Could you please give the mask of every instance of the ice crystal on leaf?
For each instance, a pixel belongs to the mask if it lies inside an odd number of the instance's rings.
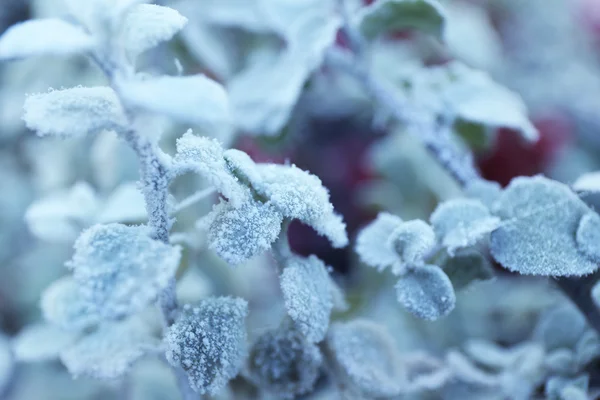
[[[595,212],[590,212],[583,216],[579,224],[576,234],[576,240],[579,250],[585,254],[593,261],[600,264],[600,216]]]
[[[262,203],[252,200],[248,200],[239,207],[235,207],[226,202],[222,202],[214,207],[213,211],[200,224],[208,226],[208,232],[209,246],[223,259],[232,265],[238,265],[269,249],[271,245],[277,238],[281,230],[282,216],[271,203]]]
[[[120,37],[132,61],[140,54],[156,46],[162,42],[168,41],[186,25],[187,19],[180,14],[176,10],[166,7],[150,4],[141,4],[131,8],[125,16],[120,34]]]
[[[434,232],[430,225],[421,220],[411,220],[403,223],[393,231],[388,239],[389,245],[396,251],[397,255],[402,262],[412,265],[422,263],[425,256],[434,249],[436,242],[436,237]]]
[[[493,278],[494,274],[492,266],[485,256],[473,248],[468,248],[457,251],[453,256],[447,256],[439,263],[444,272],[449,278],[455,290],[460,290],[477,281],[487,280]]]
[[[410,312],[419,318],[431,321],[436,320],[449,314],[453,309],[455,305],[456,299],[453,287],[451,282],[447,275],[437,266],[433,265],[423,265],[415,268],[399,279],[396,285],[397,297],[399,302]]]
[[[283,326],[277,329],[261,335],[252,347],[249,357],[249,368],[251,379],[262,389],[273,394],[282,399],[293,399],[300,395],[307,393],[311,391],[319,375],[319,370],[323,360],[319,348],[314,344],[309,342],[300,332],[287,326]]]
[[[41,308],[45,319],[51,323],[56,325],[66,330],[76,331],[80,331],[99,322],[99,317],[97,312],[85,302],[79,288],[78,284],[70,275],[59,279],[54,282],[42,293],[41,300]]]
[[[313,255],[307,258],[295,257],[289,260],[286,264],[281,275],[280,281],[286,308],[289,315],[296,325],[298,330],[311,342],[320,342],[326,335],[333,303],[330,278],[325,264]]]
[[[166,244],[151,238],[147,226],[127,226],[119,224],[108,224],[106,225],[96,225],[83,232],[74,245],[75,252],[71,260],[67,265],[73,270],[74,279],[80,287],[82,299],[89,309],[108,319],[117,319],[141,310],[151,303],[166,286],[178,267],[180,258],[180,248]]]
[[[474,245],[497,227],[500,221],[498,218],[491,215],[489,210],[480,201],[469,199],[453,199],[440,204],[433,213],[430,218],[432,224],[441,242],[447,249],[450,254],[453,254],[456,250]]]
[[[336,364],[336,368],[347,381],[358,388],[360,392],[370,397],[387,397],[396,396],[401,392],[404,373],[400,364],[394,340],[384,328],[372,322],[365,320],[355,320],[350,322],[332,324],[327,337],[327,347],[331,353]]]
[[[20,331],[18,335],[14,338],[12,344],[13,352],[17,361],[25,362],[48,361],[58,359],[60,353],[66,348],[73,343],[77,336],[77,333],[62,330],[58,326],[44,323],[39,323],[25,327]]]
[[[181,367],[187,372],[190,384],[193,389],[201,394],[207,393],[214,394],[223,388],[229,380],[237,375],[241,367],[245,353],[246,337],[244,326],[244,321],[247,314],[247,304],[245,300],[226,297],[206,299],[194,307],[188,305],[184,306],[180,318],[170,328],[166,338],[167,351],[165,356],[171,365]]]
[[[508,269],[525,274],[552,276],[578,276],[591,273],[598,268],[597,263],[582,250],[576,241],[577,231],[583,216],[592,212],[566,185],[540,176],[515,178],[504,191],[494,206],[494,211],[502,220],[500,227],[491,233],[490,250],[495,260]],[[589,238],[595,225],[589,223],[583,232]],[[583,247],[587,251],[594,250]]]
[[[26,21],[12,26],[0,37],[0,60],[5,60],[22,58],[41,55],[61,55],[89,51],[93,49],[96,44],[93,38],[85,32],[79,27],[59,19],[39,19]]]
[[[403,222],[401,218],[386,212],[381,212],[376,219],[360,231],[357,237],[356,246],[356,250],[362,261],[366,264],[374,267],[381,271],[395,263],[398,259],[398,255],[394,249],[390,244],[390,239],[392,232],[398,228]]]
[[[115,379],[126,373],[134,363],[148,351],[158,346],[159,340],[152,337],[146,326],[136,319],[117,322],[109,322],[101,325],[94,331],[82,337],[74,345],[70,346],[61,353],[61,359],[69,371],[74,377],[85,376],[101,379]]]
[[[52,90],[46,93],[34,94],[27,97],[24,106],[24,113],[23,118],[28,128],[34,130],[41,136],[51,135],[61,137],[70,137],[98,133],[104,130],[110,130],[123,131],[127,125],[125,114],[114,91],[108,87],[78,87],[62,90]]]

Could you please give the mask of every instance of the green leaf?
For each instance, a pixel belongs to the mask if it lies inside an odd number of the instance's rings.
[[[409,29],[418,30],[432,35],[440,39],[442,38],[445,25],[445,20],[441,5],[437,1],[429,0],[380,0],[365,8],[357,16],[359,28],[362,33],[367,39],[371,40],[382,34],[392,31],[405,30]]]
[[[454,257],[446,257],[441,264],[442,269],[450,279],[455,290],[459,290],[466,287],[475,281],[479,281],[491,279],[494,275],[491,265],[483,255],[474,249],[464,249],[457,252]]]

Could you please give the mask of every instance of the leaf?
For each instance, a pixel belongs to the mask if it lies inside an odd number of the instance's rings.
[[[356,250],[362,262],[381,271],[398,261],[398,255],[391,245],[390,239],[392,234],[403,222],[401,218],[386,212],[378,213],[377,218],[358,233],[356,243]]]
[[[23,118],[28,128],[36,131],[38,135],[45,136],[49,135],[63,137],[81,136],[98,133],[104,130],[114,130],[121,133],[128,124],[127,120],[119,101],[113,90],[108,87],[77,87],[63,90],[51,90],[47,93],[34,94],[27,97],[25,101]]]
[[[555,376],[548,379],[545,386],[545,393],[547,400],[584,400],[588,399],[587,393],[589,384],[589,375],[582,375],[577,377],[571,378],[559,377]]]
[[[442,244],[447,248],[449,254],[453,255],[456,250],[472,246],[481,240],[488,234],[497,227],[500,221],[497,217],[492,216],[487,208],[480,202],[476,200],[466,199],[453,199],[440,204],[432,214],[430,220],[436,233],[441,240]]]
[[[566,305],[554,308],[542,315],[533,333],[533,338],[538,341],[544,344],[547,350],[552,350],[560,348],[574,348],[576,344],[583,334],[586,327],[586,321],[584,316],[574,307],[570,305]]]
[[[578,249],[584,253],[588,258],[596,263],[600,263],[600,216],[595,212],[591,212],[586,214],[582,217],[576,232],[576,240]]]
[[[84,32],[81,28],[66,22],[59,19],[39,19],[22,22],[14,25],[8,28],[0,38],[0,60],[6,60],[22,58],[33,56],[48,55],[64,55],[74,53],[91,51],[96,45],[94,38]]]
[[[65,5],[69,13],[89,30],[96,35],[103,36],[112,35],[115,28],[120,25],[124,16],[133,6],[145,0],[87,0],[83,2],[79,0],[64,0]]]
[[[168,41],[186,25],[188,20],[177,11],[171,8],[152,4],[141,4],[131,8],[131,9],[125,16],[120,34],[120,40],[124,45],[129,56],[133,60],[140,54],[156,46],[162,42]]]
[[[27,326],[19,332],[12,342],[12,348],[16,361],[25,362],[33,362],[57,360],[61,352],[75,341],[78,334],[62,330],[58,326],[42,323]]]
[[[125,102],[132,106],[154,113],[164,114],[181,122],[196,125],[208,131],[221,131],[229,128],[232,122],[228,96],[223,86],[204,75],[177,77],[164,76],[142,80],[122,80],[118,82],[120,93]]]
[[[282,399],[294,399],[301,395],[311,392],[319,375],[323,359],[321,352],[316,345],[307,341],[303,335],[296,330],[285,325],[275,330],[266,333],[260,336],[251,349],[249,357],[249,367],[251,380],[261,389],[276,395]]]
[[[127,321],[105,323],[100,325],[97,330],[83,337],[75,344],[69,347],[61,353],[61,359],[71,374],[75,377],[86,376],[99,379],[111,380],[122,376],[130,369],[132,365],[148,351],[157,348],[160,342],[153,337],[144,325],[139,320],[125,320]]]
[[[457,251],[454,256],[445,258],[440,265],[444,272],[449,278],[455,290],[460,290],[475,282],[492,279],[494,275],[492,266],[484,255],[474,249],[465,249]]]
[[[32,203],[26,211],[25,220],[29,229],[37,238],[51,242],[71,242],[76,239],[81,229],[91,223],[98,208],[99,202],[92,187],[85,182],[79,182],[69,189],[57,191]]]
[[[227,262],[233,265],[238,265],[269,249],[279,235],[283,218],[271,203],[264,204],[250,199],[237,208],[228,203],[223,202],[215,206],[212,211],[200,225],[208,228],[208,235],[209,247],[215,251],[217,255]]]
[[[589,364],[593,360],[600,355],[600,339],[595,331],[591,330],[588,330],[580,337],[575,347],[575,352],[576,358],[578,365],[583,366]]]
[[[430,321],[436,320],[449,314],[454,308],[456,300],[454,291],[451,283],[447,275],[438,267],[434,265],[425,265],[416,268],[410,271],[398,280],[396,287],[398,300],[409,312],[418,317]]]
[[[436,244],[436,237],[434,232],[430,225],[421,220],[411,220],[413,221],[402,222],[400,226],[393,230],[389,238],[389,246],[394,249],[402,263],[413,265],[422,264],[426,255],[433,250]]]
[[[299,330],[309,342],[314,343],[320,342],[325,337],[329,324],[329,320],[333,305],[330,278],[325,264],[315,256],[311,254],[308,258],[294,257],[287,262],[280,277],[280,282],[285,304],[288,314],[294,322]]]
[[[371,40],[383,34],[395,31],[413,29],[432,35],[438,39],[442,39],[445,23],[445,19],[442,7],[437,1],[431,0],[379,0],[361,10],[357,16],[357,23],[361,32],[366,38]]]
[[[70,276],[66,276],[55,281],[42,293],[41,300],[41,308],[45,319],[49,322],[65,330],[78,332],[99,322],[99,317],[95,309],[93,309],[85,302],[78,286],[74,279]]]
[[[576,234],[582,216],[591,211],[567,186],[540,176],[535,177],[521,177],[513,179],[496,203],[494,211],[502,220],[499,228],[492,232],[490,243],[491,254],[497,262],[510,270],[526,274],[549,276],[578,276],[590,273],[597,269],[597,264],[578,249]]]
[[[574,352],[572,350],[565,348],[561,348],[548,352],[544,361],[544,365],[550,376],[555,374],[565,376],[573,375],[577,372],[578,368],[576,361]]]
[[[177,140],[177,153],[174,159],[174,165],[178,169],[177,173],[180,174],[190,171],[196,172],[204,177],[224,195],[233,206],[239,206],[249,198],[250,194],[248,189],[243,186],[236,177],[232,174],[225,161],[223,148],[217,140],[204,137],[195,136],[189,129],[182,137]]]
[[[110,195],[102,206],[98,216],[96,217],[96,221],[100,223],[121,222],[126,222],[130,223],[143,221],[147,219],[147,215],[144,197],[134,182],[120,184]]]
[[[486,207],[491,208],[494,203],[500,196],[502,192],[502,188],[497,182],[489,181],[481,179],[478,179],[468,184],[464,191],[466,196],[473,199],[478,200],[486,206]]]
[[[600,192],[600,171],[588,173],[582,175],[573,183],[572,188],[579,192]]]
[[[149,236],[149,229],[144,226],[128,226],[117,224],[108,224],[104,225],[96,225],[83,232],[74,245],[75,252],[72,258],[67,264],[73,271],[74,278],[80,288],[82,300],[90,310],[97,313],[104,319],[118,319],[140,311],[153,302],[173,277],[179,265],[181,249],[153,239]]]
[[[196,307],[184,306],[180,318],[170,328],[165,339],[167,347],[166,356],[170,364],[177,367],[181,367],[187,372],[190,384],[193,389],[201,394],[214,394],[223,388],[229,380],[235,377],[241,369],[245,350],[246,333],[244,327],[244,320],[247,314],[247,301],[226,297],[205,299]]]
[[[349,322],[332,324],[327,337],[327,346],[339,371],[350,383],[358,387],[361,392],[368,396],[375,397],[389,397],[399,395],[404,381],[396,347],[393,339],[387,331],[379,325],[367,320],[358,319]]]

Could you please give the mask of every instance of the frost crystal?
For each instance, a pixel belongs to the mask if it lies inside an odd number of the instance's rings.
[[[12,343],[13,352],[17,361],[25,362],[46,361],[58,359],[60,352],[73,343],[77,334],[65,331],[54,325],[40,323],[24,327],[14,339]]]
[[[356,250],[362,261],[366,264],[375,267],[380,271],[394,264],[398,259],[398,255],[394,249],[390,244],[390,239],[392,232],[402,224],[402,219],[394,215],[385,212],[381,212],[374,221],[360,231],[357,237]]]
[[[123,131],[127,125],[126,118],[119,101],[113,90],[108,87],[79,87],[63,90],[53,90],[46,93],[34,94],[27,97],[25,102],[23,119],[29,129],[35,130],[41,136],[51,135],[62,137],[81,136],[87,134],[93,134],[105,130]]]
[[[156,46],[162,42],[169,40],[186,25],[187,19],[180,14],[176,10],[166,7],[150,4],[142,4],[132,8],[125,16],[121,33],[121,40],[125,46],[131,59],[135,59],[138,55]]]
[[[600,216],[595,212],[591,212],[584,215],[579,224],[576,234],[576,240],[579,250],[585,254],[593,261],[600,264]]]
[[[289,315],[295,323],[301,333],[311,342],[319,342],[325,337],[333,304],[330,278],[324,263],[313,255],[307,258],[295,257],[286,264],[281,275],[280,281],[286,308]]]
[[[264,204],[250,199],[237,208],[225,202],[216,205],[211,214],[207,216],[208,224],[208,238],[210,247],[223,259],[232,265],[238,265],[269,249],[271,245],[277,238],[281,230],[282,216],[271,203]]]
[[[451,282],[447,275],[438,267],[434,265],[424,265],[416,268],[410,271],[398,280],[396,287],[398,301],[411,313],[420,318],[431,321],[436,320],[449,314],[454,308],[456,299],[453,287]]]
[[[292,399],[311,391],[319,375],[319,370],[322,363],[322,356],[318,347],[314,344],[307,341],[303,335],[294,329],[284,326],[276,330],[268,332],[260,336],[250,351],[249,366],[251,379],[261,388],[273,394],[282,399]]]
[[[150,237],[148,228],[141,226],[130,227],[118,224],[109,224],[105,225],[96,225],[83,232],[74,245],[75,252],[71,261],[67,265],[74,270],[74,278],[80,287],[82,299],[89,309],[108,319],[117,319],[141,310],[157,298],[158,294],[165,288],[179,266],[180,248],[165,244]]]
[[[525,274],[556,276],[584,275],[597,270],[597,264],[578,248],[576,234],[581,220],[584,215],[592,212],[567,186],[540,176],[515,178],[499,198],[494,207],[495,214],[503,220],[500,226],[491,234],[490,251],[495,260],[508,269]]]
[[[95,47],[95,42],[93,38],[87,34],[79,27],[58,19],[41,19],[27,21],[14,25],[6,30],[6,31],[0,38],[0,60],[14,59],[42,55],[59,55],[89,51]]]
[[[392,232],[389,238],[389,246],[394,249],[402,262],[413,265],[423,263],[423,257],[435,247],[436,241],[436,237],[434,232],[430,225],[421,220],[411,220],[403,223]]]
[[[441,267],[446,275],[449,277],[455,290],[459,290],[477,281],[487,280],[492,278],[494,275],[492,267],[486,257],[474,249],[467,249],[459,250],[453,257],[447,256],[441,263]]]
[[[241,299],[235,299],[227,297],[205,299],[194,308],[188,305],[184,306],[181,317],[170,329],[166,337],[167,350],[166,355],[167,359],[171,365],[181,367],[187,372],[191,387],[196,391],[202,394],[207,393],[214,394],[224,387],[228,381],[237,375],[242,365],[245,349],[246,334],[244,327],[244,320],[247,314],[247,302]]]
[[[144,324],[137,320],[129,320],[116,323],[111,322],[100,325],[97,330],[83,337],[75,344],[69,347],[61,353],[61,359],[69,371],[74,377],[85,376],[101,379],[115,379],[126,373],[134,363],[149,350],[158,346],[159,341],[151,336]]]
[[[397,396],[402,388],[404,373],[400,365],[394,341],[390,334],[380,326],[367,320],[355,320],[350,322],[332,324],[327,337],[327,345],[335,361],[337,367],[342,374],[351,384],[356,386],[361,392],[370,397],[386,397]]]
[[[54,282],[42,293],[41,300],[41,308],[45,319],[50,322],[66,330],[78,331],[95,324],[99,321],[99,317],[96,311],[89,306],[84,300],[80,291],[78,285],[72,277],[68,276],[59,279]]]
[[[143,80],[131,80],[118,82],[119,89],[124,100],[132,106],[152,112],[166,115],[182,122],[197,125],[207,130],[218,130],[231,123],[231,116],[227,94],[221,85],[203,75],[193,75],[195,76],[175,77],[165,76]]]
[[[453,199],[440,204],[433,213],[430,218],[432,224],[443,245],[447,248],[449,253],[452,254],[458,249],[468,247],[473,245],[483,238],[498,226],[500,220],[496,217],[491,216],[489,210],[480,201],[469,199]]]

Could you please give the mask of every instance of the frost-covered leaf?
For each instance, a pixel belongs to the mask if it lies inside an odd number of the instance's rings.
[[[249,192],[230,171],[224,159],[224,152],[222,147],[217,140],[194,135],[190,130],[177,140],[177,154],[174,159],[174,163],[180,174],[189,171],[193,171],[201,175],[207,179],[211,185],[215,186],[233,205],[239,206],[249,198]]]
[[[484,370],[477,366],[467,357],[458,351],[454,350],[450,350],[446,355],[445,359],[446,363],[452,372],[454,379],[459,379],[460,381],[468,384],[486,386],[493,386],[499,384],[498,379],[495,375]]]
[[[440,390],[452,377],[452,372],[442,361],[428,354],[421,351],[414,351],[406,355],[403,355],[401,362],[406,371],[407,377],[407,382],[403,389],[407,392],[420,392],[426,390],[431,391]]]
[[[550,374],[555,374],[567,376],[574,374],[578,368],[574,352],[572,350],[565,348],[561,348],[548,352],[544,360],[544,365]]]
[[[586,321],[584,316],[574,307],[570,305],[566,305],[554,308],[543,314],[534,331],[533,337],[545,345],[546,349],[551,350],[559,348],[574,348],[576,344],[583,334],[586,327]]]
[[[592,211],[565,185],[540,176],[515,178],[505,190],[494,206],[494,211],[502,220],[500,227],[491,233],[490,248],[493,258],[506,268],[525,274],[552,276],[562,276],[583,275],[593,272],[598,268],[597,263],[587,257],[578,247],[576,240],[576,233],[582,217]]]
[[[489,181],[481,179],[477,179],[467,185],[465,189],[465,195],[470,198],[478,200],[486,206],[486,207],[491,208],[494,203],[500,196],[502,192],[502,188],[497,182]]]
[[[85,376],[101,379],[111,380],[120,377],[126,373],[136,361],[148,351],[156,348],[160,343],[139,320],[128,320],[119,322],[109,322],[100,325],[97,330],[86,335],[79,339],[76,344],[70,346],[61,353],[61,359],[69,371],[74,377]]]
[[[161,43],[169,40],[185,26],[187,22],[187,18],[183,17],[179,12],[171,8],[152,4],[141,4],[131,8],[131,9],[125,16],[120,36],[121,41],[125,47],[131,59],[135,59],[138,55],[156,46]]]
[[[356,244],[356,251],[363,262],[368,265],[377,268],[379,272],[398,261],[398,255],[394,249],[390,246],[390,239],[392,232],[402,224],[402,219],[394,215],[384,212],[378,214],[377,218],[358,233]]]
[[[587,400],[588,398],[587,394],[589,383],[589,375],[582,375],[574,378],[558,377],[559,376],[550,377],[546,383],[545,388],[545,395],[548,400]]]
[[[327,346],[332,355],[338,369],[341,373],[351,384],[356,386],[364,395],[375,397],[388,397],[398,395],[403,385],[403,372],[400,365],[396,347],[393,339],[387,331],[379,325],[369,321],[358,319],[350,322],[332,324],[327,337]]]
[[[467,199],[460,199],[450,200],[440,204],[432,214],[430,220],[438,237],[451,255],[458,249],[465,248],[474,245],[497,227],[500,221],[498,218],[491,215],[487,207],[477,200]]]
[[[460,290],[475,282],[491,279],[494,275],[493,269],[491,265],[484,255],[474,249],[464,249],[459,251],[453,256],[448,256],[442,261],[440,265],[444,272],[449,278],[455,290]]]
[[[270,331],[260,336],[251,349],[249,357],[249,363],[250,377],[261,389],[271,393],[282,399],[292,399],[311,391],[319,375],[319,370],[323,360],[320,350],[315,344],[308,342],[300,332],[287,326],[283,326],[275,330]]]
[[[236,299],[225,297],[205,299],[197,307],[185,306],[179,319],[170,329],[165,339],[167,347],[166,357],[171,365],[181,367],[187,372],[190,384],[193,389],[201,394],[207,393],[214,394],[224,387],[228,381],[237,375],[241,367],[246,350],[246,335],[244,325],[244,321],[247,314],[247,302],[241,299]]]
[[[219,203],[201,224],[208,228],[209,246],[224,260],[233,265],[238,265],[269,249],[280,233],[283,217],[271,203],[262,203],[252,200],[248,200],[239,207],[235,207],[226,202]]]
[[[199,75],[176,77],[164,76],[142,80],[123,80],[118,83],[121,95],[129,105],[155,113],[163,114],[184,123],[197,125],[208,131],[221,131],[228,128],[232,122],[228,97],[222,85],[204,75]]]
[[[63,137],[80,136],[97,133],[104,130],[111,130],[122,131],[127,124],[126,116],[114,91],[108,87],[77,87],[63,90],[51,90],[47,93],[33,94],[27,97],[24,106],[24,113],[23,118],[28,128],[36,131],[38,135],[43,136],[49,135]]]
[[[577,363],[582,366],[586,365],[596,358],[600,355],[600,339],[596,331],[592,330],[588,330],[580,337],[575,347],[575,352]]]
[[[179,265],[181,251],[179,247],[169,245],[153,239],[149,236],[150,230],[144,226],[128,226],[117,224],[96,225],[83,232],[74,245],[75,253],[67,265],[73,270],[74,278],[80,287],[82,299],[89,309],[106,319],[117,319],[140,311],[156,299],[158,295],[168,284]]]
[[[14,362],[9,340],[4,335],[0,335],[0,393],[3,393],[4,390],[11,381],[14,369]]]
[[[99,317],[95,310],[88,305],[83,298],[78,285],[71,276],[66,276],[55,281],[42,293],[41,300],[41,308],[45,319],[49,322],[63,329],[73,331],[80,331],[90,326],[95,324],[99,321]]]
[[[582,175],[574,182],[572,186],[574,190],[584,192],[600,192],[600,171],[588,173]]]
[[[147,215],[144,197],[138,188],[136,183],[130,182],[119,185],[110,195],[102,206],[98,216],[96,217],[96,221],[100,223],[121,222],[137,222],[147,220]]]
[[[389,242],[388,246],[394,249],[401,262],[412,265],[417,264],[421,264],[424,262],[423,258],[436,246],[436,237],[434,232],[430,225],[421,220],[411,220],[403,223],[392,232],[388,240]]]
[[[396,285],[397,297],[399,302],[410,312],[414,315],[422,319],[432,321],[449,314],[454,308],[456,299],[453,287],[448,277],[438,266],[432,265],[425,265],[416,268],[410,271],[399,279]]]
[[[97,210],[99,203],[93,188],[84,182],[79,182],[69,189],[55,192],[32,203],[27,210],[25,218],[30,231],[38,238],[51,242],[63,242],[68,243],[76,239],[80,231],[92,221]]]
[[[315,229],[318,233],[327,237],[336,248],[347,246],[348,242],[345,226],[341,216],[335,213],[329,198],[329,193],[318,177],[300,169],[293,165],[267,164],[254,164],[249,157],[238,151],[230,150],[225,152],[225,156],[232,170],[253,188],[258,195],[268,201],[285,217],[291,219],[297,219]]]
[[[21,330],[17,336],[12,340],[12,348],[16,361],[27,362],[46,361],[58,359],[60,353],[75,341],[77,334],[69,331],[62,330],[58,326],[42,323],[30,325]]]
[[[311,255],[307,258],[295,257],[289,260],[286,264],[281,275],[280,282],[287,312],[296,325],[299,331],[306,337],[309,342],[319,342],[325,337],[329,324],[329,320],[333,304],[330,280],[326,265],[315,256]]]
[[[61,55],[73,53],[90,51],[95,47],[95,43],[94,39],[79,27],[58,19],[40,19],[38,20],[30,20],[16,24],[9,28],[0,38],[0,60],[15,59],[32,56],[45,55]]]
[[[591,260],[597,263],[600,263],[600,216],[595,212],[589,212],[582,217],[576,232],[576,240],[578,248],[581,251]]]
[[[362,33],[367,39],[373,39],[383,34],[401,30],[415,29],[432,35],[441,39],[443,35],[445,20],[444,14],[441,5],[435,0],[379,0],[361,10],[357,16],[357,22]]]

